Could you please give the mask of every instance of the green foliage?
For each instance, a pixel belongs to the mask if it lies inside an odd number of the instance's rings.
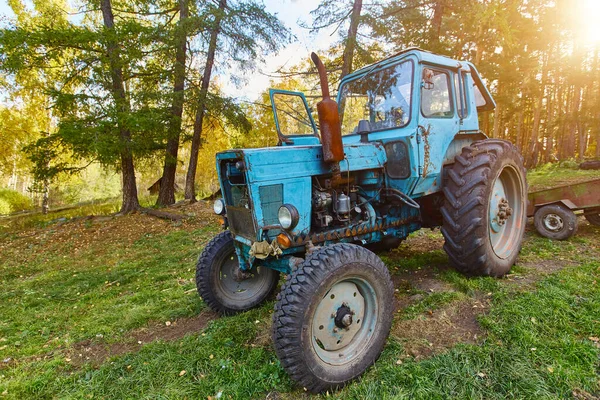
[[[24,195],[19,192],[9,189],[0,189],[0,214],[8,214],[20,211],[30,210],[34,207],[30,198]]]
[[[6,215],[11,213],[12,212],[11,205],[6,199],[2,198],[0,198],[0,215]]]

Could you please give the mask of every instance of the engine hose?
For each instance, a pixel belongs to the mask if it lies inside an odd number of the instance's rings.
[[[420,205],[414,200],[408,196],[404,193],[396,189],[390,188],[385,188],[383,193],[387,196],[385,197],[390,197],[398,200],[411,208],[420,209]]]

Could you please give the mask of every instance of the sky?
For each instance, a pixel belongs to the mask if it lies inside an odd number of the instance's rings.
[[[283,65],[292,66],[304,59],[308,59],[312,51],[326,50],[337,38],[337,34],[331,34],[332,28],[328,31],[324,30],[316,34],[312,34],[306,29],[299,26],[298,21],[311,22],[310,12],[316,8],[321,0],[263,0],[267,11],[277,15],[286,26],[290,28],[296,39],[277,54],[266,57],[264,62],[257,64],[257,70],[244,76],[246,83],[241,87],[237,87],[226,77],[227,71],[221,71],[220,81],[223,91],[228,95],[235,98],[249,100],[256,100],[262,91],[268,88],[270,79],[272,79],[264,74],[271,74]],[[14,16],[6,0],[0,0],[0,21],[4,17],[12,18]]]
[[[269,85],[270,77],[263,75],[272,73],[283,65],[292,66],[305,59],[309,59],[311,51],[325,50],[338,39],[337,33],[331,34],[334,29],[320,31],[316,34],[312,34],[306,29],[299,26],[298,21],[311,22],[310,12],[316,8],[321,0],[264,0],[267,11],[276,14],[285,25],[290,28],[296,40],[280,51],[277,55],[268,57],[264,63],[258,65],[258,69],[247,77],[248,84],[241,88],[236,88],[233,84],[223,81],[225,93],[234,97],[245,97],[250,100],[255,100]]]

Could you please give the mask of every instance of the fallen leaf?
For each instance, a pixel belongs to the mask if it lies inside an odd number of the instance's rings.
[[[187,371],[183,370],[179,373],[179,376],[182,376],[186,374],[186,372]]]
[[[529,349],[532,351],[536,351],[538,349],[534,348]]]
[[[555,370],[551,367],[547,367],[547,370],[551,373],[555,372],[553,371]]]
[[[598,337],[590,336],[592,337],[587,338],[590,340],[594,342],[599,342],[600,340]]]
[[[482,372],[478,372],[477,375],[478,376],[482,378],[486,377],[486,374]]]

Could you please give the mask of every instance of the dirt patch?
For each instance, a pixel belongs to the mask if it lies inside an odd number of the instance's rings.
[[[420,231],[409,237],[402,243],[398,249],[394,251],[394,255],[408,256],[411,254],[416,254],[427,253],[436,250],[440,250],[443,248],[444,240],[443,236],[437,231],[434,233],[426,231]]]
[[[257,333],[253,341],[249,344],[251,348],[252,347],[256,347],[269,348],[272,344],[272,335],[271,337],[272,329],[272,321],[270,317],[263,328],[262,324],[260,328],[257,331]]]
[[[100,365],[110,358],[116,356],[139,351],[145,344],[157,341],[174,341],[182,338],[189,333],[197,333],[201,330],[206,327],[209,322],[217,317],[215,313],[207,311],[194,317],[178,319],[168,324],[162,323],[155,323],[148,327],[131,331],[123,342],[113,343],[103,343],[92,340],[88,340],[80,342],[65,350],[65,359],[73,365],[78,366],[89,363],[96,367]]]
[[[391,334],[403,344],[406,356],[418,359],[429,357],[444,351],[460,343],[478,343],[486,336],[476,317],[488,311],[490,305],[487,299],[471,300],[459,303],[454,303],[435,311],[430,312],[415,319],[395,322]]]

